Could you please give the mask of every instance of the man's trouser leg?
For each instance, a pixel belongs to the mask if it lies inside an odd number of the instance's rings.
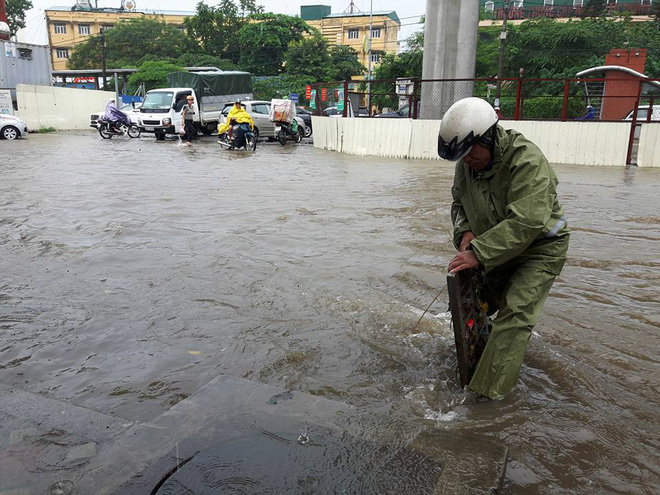
[[[472,378],[468,386],[470,390],[493,399],[502,397],[516,385],[527,345],[533,328],[539,319],[545,302],[556,275],[531,266],[520,265],[505,283],[488,284],[491,291],[496,292],[500,287],[503,292],[492,294],[499,301],[499,312],[494,321],[489,339]]]
[[[245,132],[243,126],[244,125],[238,125],[234,131],[235,140],[235,144],[236,148],[239,148],[243,146],[244,140],[244,136]]]

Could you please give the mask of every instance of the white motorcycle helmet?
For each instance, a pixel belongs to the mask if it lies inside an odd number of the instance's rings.
[[[445,160],[455,161],[459,160],[468,154],[475,143],[480,142],[487,144],[490,139],[490,130],[498,123],[498,116],[490,104],[484,100],[474,97],[469,97],[455,102],[447,111],[442,119],[438,139],[438,155]]]

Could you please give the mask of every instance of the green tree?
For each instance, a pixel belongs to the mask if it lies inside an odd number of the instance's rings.
[[[406,47],[406,51],[423,51],[424,39],[424,32],[425,31],[421,30],[414,33],[408,37],[405,41]],[[424,18],[422,17],[421,23],[424,24]]]
[[[531,20],[511,28],[507,44],[508,50],[504,76],[516,77],[519,67],[525,68],[525,78],[574,78],[578,72],[588,68],[604,65],[604,57],[611,49],[625,47],[647,49],[645,74],[653,78],[660,77],[660,30],[654,21],[633,22],[627,17],[617,19],[602,17],[598,19],[590,18],[563,23],[550,19]],[[525,114],[531,117],[556,118],[560,115],[563,91],[563,81],[525,82]],[[571,84],[569,88],[569,118],[577,108],[584,107],[583,85]],[[507,91],[504,96],[512,96],[514,89],[513,84]]]
[[[358,53],[352,47],[345,45],[337,45],[330,48],[329,52],[330,58],[330,63],[331,67],[329,73],[329,78],[338,81],[349,80],[354,76],[363,75],[367,72],[367,68],[362,65],[358,58]]]
[[[26,12],[34,6],[30,0],[6,0],[6,8],[7,20],[10,30],[11,36],[15,35],[18,30],[26,27],[25,20]]]
[[[240,68],[232,61],[215,56],[201,53],[187,53],[180,56],[176,59],[176,63],[185,67],[214,67],[221,70],[232,71]]]
[[[607,0],[585,0],[582,12],[582,17],[589,17],[596,18],[601,16],[605,14],[607,6]]]
[[[174,72],[186,70],[182,67],[165,61],[148,61],[139,66],[138,71],[129,76],[129,83],[131,87],[136,88],[140,86],[140,84],[144,83],[146,91],[167,86],[167,75]]]
[[[241,51],[239,64],[242,69],[259,76],[274,75],[279,74],[283,69],[284,55],[290,43],[300,41],[305,33],[309,33],[311,29],[304,21],[297,17],[288,16],[283,14],[261,13],[251,15],[248,22],[241,27],[238,33]]]
[[[392,54],[388,54],[383,57],[380,64],[374,71],[374,79],[390,79],[415,77],[422,78],[423,46],[423,33],[421,31],[410,36],[406,41],[406,49],[397,55]]]
[[[479,78],[492,77],[496,76],[498,72],[498,67],[500,40],[499,38],[501,29],[498,25],[493,27],[488,27],[480,28],[478,32],[476,61],[475,76]]]
[[[239,63],[240,51],[238,32],[246,22],[249,15],[262,12],[263,8],[255,4],[254,0],[239,0],[238,4],[231,0],[222,0],[218,6],[209,6],[202,2],[198,3],[196,7],[196,15],[183,21],[189,38],[197,44],[201,52],[230,60],[235,63]]]
[[[525,68],[525,77],[540,78],[553,78],[574,77],[577,72],[594,66],[603,65],[605,55],[613,48],[630,47],[647,49],[647,59],[646,74],[651,77],[660,77],[658,70],[660,62],[660,31],[654,21],[634,22],[626,18],[620,19],[602,18],[597,20],[589,19],[561,22],[551,19],[530,20],[511,28],[507,43],[508,48],[506,73],[510,77],[516,77],[520,67]]]
[[[119,23],[105,32],[106,48],[106,67],[111,68],[135,67],[147,60],[160,60],[164,59],[173,60],[195,48],[181,31],[175,27],[157,19],[149,18],[140,18]],[[69,69],[85,69],[100,68],[102,64],[101,35],[95,35],[75,47],[67,63]]]
[[[423,32],[419,32],[414,34],[406,40],[406,50],[396,55],[392,54],[388,54],[383,57],[380,64],[374,71],[374,79],[418,78],[422,78],[423,46]],[[372,85],[372,104],[380,108],[387,107],[396,108],[398,105],[398,98],[395,94],[394,82],[376,83]]]
[[[315,77],[285,74],[280,76],[262,77],[255,77],[253,83],[253,90],[254,98],[258,100],[269,100],[275,98],[282,98],[287,97],[291,93],[298,93],[302,102],[306,85],[316,82]]]
[[[286,72],[291,75],[308,76],[316,81],[327,81],[329,77],[330,59],[327,42],[319,32],[315,31],[312,36],[304,38],[299,41],[291,43],[284,56],[286,69]]]

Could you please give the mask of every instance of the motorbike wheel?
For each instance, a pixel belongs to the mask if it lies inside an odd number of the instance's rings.
[[[130,138],[136,138],[140,137],[141,133],[141,132],[137,125],[133,124],[128,128],[127,133]]]
[[[278,133],[277,138],[280,144],[284,146],[286,144],[287,138],[286,134],[284,130],[280,130]]]
[[[246,149],[250,151],[256,151],[257,143],[257,135],[253,133],[246,140]]]
[[[304,136],[304,131],[303,129],[299,127],[295,135],[294,140],[296,143],[300,143],[302,140]]]
[[[107,125],[103,124],[101,125],[100,125],[98,130],[100,135],[103,139],[111,139],[114,135]]]
[[[313,133],[311,126],[305,126],[304,135],[304,137],[308,138],[312,136],[312,131]]]

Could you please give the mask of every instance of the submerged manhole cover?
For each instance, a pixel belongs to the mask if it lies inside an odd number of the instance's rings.
[[[259,431],[199,453],[165,480],[156,491],[156,495],[196,495],[237,494],[265,495],[282,494],[319,494],[402,495],[432,494],[442,472],[438,462],[425,455],[397,447],[381,445],[330,432],[328,429],[304,433],[286,434]]]

